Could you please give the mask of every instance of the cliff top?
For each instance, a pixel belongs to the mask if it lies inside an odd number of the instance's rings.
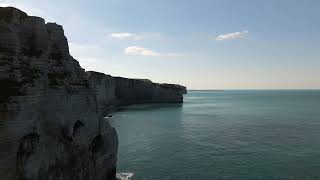
[[[0,21],[3,20],[7,22],[8,22],[15,18],[21,19],[25,18],[29,18],[38,19],[40,21],[41,21],[45,22],[43,18],[36,16],[30,16],[26,13],[14,7],[0,7]]]
[[[33,58],[48,59],[49,66],[54,67],[49,69],[48,75],[50,80],[55,81],[49,84],[59,85],[60,84],[66,84],[65,78],[73,79],[76,77],[68,77],[72,75],[78,76],[85,73],[85,70],[81,68],[77,60],[73,59],[69,53],[69,49],[67,39],[64,34],[64,31],[62,26],[55,23],[45,23],[45,20],[40,17],[30,16],[26,13],[14,7],[0,7],[0,25],[4,34],[1,37],[0,50],[4,50],[1,54],[12,52],[17,54],[11,54],[5,59],[0,59],[0,62],[4,61],[3,63],[12,67],[15,62],[21,63],[22,59],[17,59],[16,55],[18,54],[29,57],[23,59],[23,63],[32,64],[39,64]],[[174,84],[165,84],[155,83],[148,79],[132,79],[121,77],[113,77],[116,79],[123,80],[127,80],[155,85],[165,88],[178,89],[186,92],[186,87]],[[110,76],[100,72],[88,71],[86,73],[89,77],[101,78],[105,76]],[[15,76],[16,72],[11,74],[18,80],[19,84],[21,81],[20,77]],[[16,37],[19,37],[20,40],[17,41]],[[76,71],[77,75],[72,72]],[[43,69],[40,66],[40,71]],[[83,76],[84,80],[87,77]]]

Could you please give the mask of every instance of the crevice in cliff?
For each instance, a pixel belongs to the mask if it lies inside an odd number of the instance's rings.
[[[77,120],[74,125],[73,128],[73,136],[76,136],[79,132],[80,134],[80,130],[83,126],[84,128],[84,123],[82,121],[78,120]]]
[[[39,134],[35,133],[31,133],[24,136],[20,139],[20,142],[18,150],[16,155],[17,157],[16,163],[17,171],[21,178],[25,173],[25,166],[28,162],[29,159],[32,154],[34,154],[39,143],[40,138]]]
[[[62,127],[61,130],[61,134],[60,141],[65,144],[70,144],[73,140],[73,139],[69,134],[69,129],[65,128],[67,127]]]
[[[103,138],[101,134],[98,134],[98,135],[94,137],[91,143],[89,148],[92,154],[95,154],[99,152],[103,147],[104,141],[103,143]]]

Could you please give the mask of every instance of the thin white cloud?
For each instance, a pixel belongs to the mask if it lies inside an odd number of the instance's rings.
[[[158,52],[145,48],[138,46],[129,46],[131,47],[127,47],[124,51],[125,54],[132,55],[136,55],[151,56],[158,56],[162,55]]]
[[[132,38],[134,35],[135,34],[123,32],[122,33],[120,32],[117,33],[112,33],[111,32],[110,37],[118,39],[123,39]]]
[[[236,39],[243,38],[250,32],[246,30],[244,31],[231,33],[225,34],[220,35],[215,38],[218,41],[223,41],[232,40]]]
[[[129,46],[131,47],[128,47],[124,50],[124,54],[130,55],[134,55],[151,56],[159,56],[176,57],[180,57],[184,55],[180,53],[162,53],[146,48],[138,46]]]
[[[140,40],[150,38],[157,38],[161,37],[161,34],[157,33],[137,33],[121,32],[114,32],[109,34],[109,37],[116,39],[123,40]]]

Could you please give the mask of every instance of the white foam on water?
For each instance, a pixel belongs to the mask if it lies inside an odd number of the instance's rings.
[[[117,173],[116,176],[117,179],[124,180],[130,180],[133,175],[135,174],[131,173]]]

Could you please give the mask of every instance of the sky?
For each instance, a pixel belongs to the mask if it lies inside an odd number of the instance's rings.
[[[84,69],[103,72],[115,76],[149,79],[155,82],[177,83],[184,85],[189,89],[320,89],[320,0],[314,0],[90,0],[0,0],[0,6],[15,6],[31,15],[43,17],[48,22],[55,22],[63,26],[68,40],[71,55],[78,60]]]

